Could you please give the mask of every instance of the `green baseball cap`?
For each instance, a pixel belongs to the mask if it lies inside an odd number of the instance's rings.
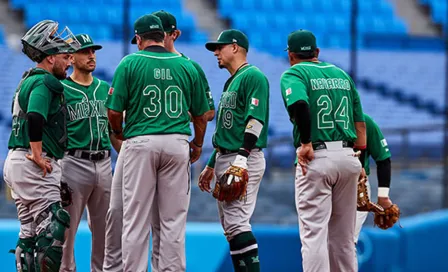
[[[288,51],[296,53],[307,52],[311,52],[315,50],[316,50],[317,46],[316,42],[316,38],[312,32],[305,30],[300,29],[296,31],[292,32],[288,35],[288,46],[285,50],[285,51],[290,50]]]
[[[158,17],[161,20],[164,31],[169,33],[177,29],[177,21],[174,15],[168,12],[163,10],[158,10],[160,11],[153,12],[152,15],[154,15]]]
[[[95,50],[99,50],[102,49],[102,46],[97,44],[94,44],[93,40],[90,35],[86,34],[79,34],[74,37],[77,39],[81,46],[80,47],[77,51],[79,51],[87,48],[91,48]]]
[[[138,18],[134,23],[134,33],[139,35],[145,33],[155,31],[164,31],[161,20],[156,16],[151,14],[147,14]],[[136,37],[134,36],[131,42],[132,44],[136,44]]]
[[[209,51],[215,51],[216,47],[219,45],[223,45],[235,43],[240,46],[244,48],[248,51],[249,47],[249,42],[247,36],[242,32],[238,30],[234,29],[228,29],[230,30],[225,30],[221,32],[217,39],[217,41],[209,42],[206,43],[205,46]]]

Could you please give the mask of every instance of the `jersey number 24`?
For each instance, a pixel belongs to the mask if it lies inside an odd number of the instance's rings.
[[[348,99],[346,96],[343,96],[339,105],[333,113],[332,101],[328,95],[322,95],[317,99],[317,104],[319,109],[318,114],[318,129],[333,129],[335,126],[335,122],[342,123],[344,129],[349,129],[349,117],[348,112],[349,108]]]

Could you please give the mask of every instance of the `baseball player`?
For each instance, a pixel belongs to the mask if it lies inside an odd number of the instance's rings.
[[[62,246],[64,242],[64,232],[70,225],[70,215],[61,207],[61,195],[60,191],[61,175],[61,168],[57,160],[63,158],[67,135],[65,126],[66,112],[63,90],[60,80],[66,78],[66,72],[70,66],[70,54],[80,46],[68,28],[64,28],[63,32],[58,32],[58,23],[50,20],[45,20],[36,24],[22,37],[23,51],[31,60],[37,63],[36,67],[24,73],[15,94],[12,107],[12,130],[8,145],[9,151],[4,167],[4,180],[11,189],[12,196],[16,204],[20,223],[19,239],[15,250],[17,271],[59,271],[62,255]]]
[[[356,256],[353,241],[355,227],[356,213],[347,211],[357,210],[357,184],[364,162],[366,150],[365,122],[358,93],[352,80],[343,70],[329,63],[318,61],[319,50],[314,34],[305,30],[297,30],[288,35],[288,55],[291,66],[281,77],[281,89],[284,103],[294,127],[293,133],[294,145],[297,149],[298,160],[295,183],[296,191],[296,205],[299,217],[299,226],[302,248],[303,270],[307,272],[322,271],[356,271]],[[355,157],[353,147],[361,150],[360,160]]]
[[[190,165],[199,159],[207,122],[203,113],[209,110],[207,98],[197,71],[190,61],[168,51],[162,46],[165,35],[160,19],[154,15],[144,15],[136,20],[134,24],[135,36],[131,42],[136,43],[140,51],[123,58],[115,73],[110,94],[106,103],[109,119],[114,133],[120,138],[126,139],[123,157],[123,230],[122,241],[123,271],[146,271],[148,265],[149,227],[151,212],[158,212],[160,217],[160,248],[159,271],[186,271],[185,250],[185,226],[190,197]],[[188,112],[192,114],[195,138],[189,143],[188,138],[191,133],[189,125],[190,119]],[[158,210],[151,210],[156,187],[158,196]],[[126,126],[122,132],[122,113],[126,109]]]
[[[122,182],[121,178],[122,174],[122,159],[117,159],[112,185],[111,199],[110,206],[106,220],[106,250],[103,271],[122,271],[121,238],[122,232],[120,227],[116,227],[122,224],[122,216],[123,216],[121,191]],[[214,102],[206,76],[200,65],[175,49],[174,43],[181,34],[181,32],[177,27],[177,20],[171,13],[162,10],[152,13],[161,20],[165,33],[164,46],[167,51],[177,54],[191,61],[197,70],[199,75],[208,99],[209,109],[205,114],[207,121],[213,120],[215,113]],[[160,222],[158,213],[152,213],[151,225],[152,235],[152,253],[151,264],[153,272],[158,270],[159,251],[160,239]],[[157,194],[155,194],[153,205],[153,209],[157,209]]]
[[[230,252],[235,271],[260,271],[257,241],[251,230],[250,219],[255,208],[258,191],[265,169],[265,160],[262,148],[266,147],[269,116],[269,83],[264,74],[256,67],[247,63],[246,57],[249,47],[249,43],[245,34],[238,30],[232,29],[221,32],[216,42],[206,42],[206,48],[214,53],[218,60],[218,67],[227,69],[231,75],[225,84],[223,92],[220,100],[216,128],[213,138],[213,145],[215,149],[207,165],[200,175],[199,180],[199,188],[203,191],[210,192],[210,184],[214,174],[218,180],[231,165],[248,170],[249,177],[247,192],[247,199],[228,202],[218,202],[218,209],[221,223],[230,246]]]
[[[70,76],[62,82],[68,110],[68,120],[67,127],[68,135],[67,154],[61,162],[62,172],[62,181],[67,183],[73,189],[73,204],[65,208],[69,213],[71,217],[70,223],[71,227],[67,233],[66,241],[63,248],[63,256],[61,271],[77,271],[74,256],[74,245],[76,232],[84,210],[87,206],[89,225],[92,235],[91,271],[103,271],[102,267],[104,258],[105,238],[105,219],[109,204],[112,176],[111,161],[110,156],[111,140],[116,147],[120,143],[113,134],[109,135],[107,112],[104,104],[107,98],[110,86],[105,82],[91,75],[96,66],[96,58],[95,51],[100,50],[103,46],[95,44],[89,34],[81,34],[76,36],[81,46],[72,56],[73,72]]]
[[[391,180],[391,159],[390,161],[391,154],[387,142],[378,126],[372,118],[366,114],[364,114],[365,124],[366,122],[367,142],[366,155],[364,167],[367,176],[370,174],[369,159],[370,155],[376,163],[377,167],[378,187],[378,204],[385,208],[389,207],[393,204],[389,198],[389,191]],[[358,210],[356,217],[356,224],[354,240],[356,245],[361,229],[368,215],[368,212],[359,212]],[[370,184],[367,180],[367,188],[370,196]]]

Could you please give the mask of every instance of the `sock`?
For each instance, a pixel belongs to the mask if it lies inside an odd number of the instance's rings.
[[[255,238],[252,232],[245,232],[239,234],[235,237],[229,242],[230,246],[230,251],[234,268],[236,272],[260,272],[260,267],[258,253],[258,246]]]

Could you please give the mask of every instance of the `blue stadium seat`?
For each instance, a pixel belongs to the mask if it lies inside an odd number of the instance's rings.
[[[6,44],[5,43],[5,33],[3,28],[4,27],[0,25],[0,45]]]

